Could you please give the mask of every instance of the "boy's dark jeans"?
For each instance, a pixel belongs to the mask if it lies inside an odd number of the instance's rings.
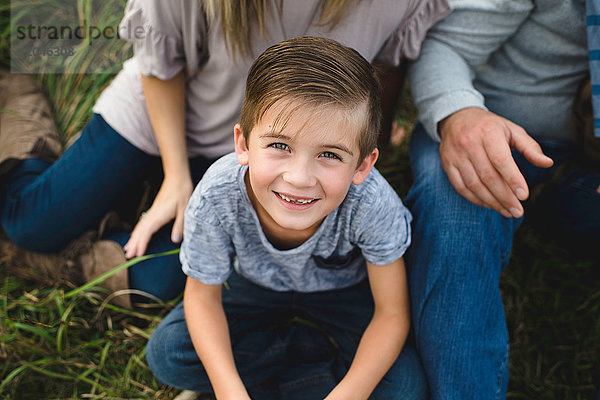
[[[253,399],[323,399],[344,376],[350,365],[361,337],[373,314],[373,303],[368,282],[344,289],[315,293],[277,292],[260,287],[234,273],[228,280],[229,289],[223,288],[223,304],[227,316],[237,370]],[[183,303],[179,303],[161,323],[149,340],[146,353],[148,364],[159,381],[179,388],[203,392],[212,392],[211,385],[191,342],[184,316]],[[396,362],[372,394],[371,399],[427,399],[428,392],[421,364],[412,345],[407,342]],[[291,319],[300,314],[300,319]]]

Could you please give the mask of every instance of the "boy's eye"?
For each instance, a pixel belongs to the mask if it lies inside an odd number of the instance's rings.
[[[322,154],[321,152],[321,157],[332,159],[334,159],[341,160],[341,156],[340,158],[337,154],[330,152],[323,152]]]
[[[279,150],[283,150],[285,151],[289,150],[289,146],[287,144],[281,143],[273,143],[268,146]]]

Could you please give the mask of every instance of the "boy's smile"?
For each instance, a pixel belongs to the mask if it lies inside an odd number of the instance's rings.
[[[282,193],[274,192],[283,202],[284,206],[294,210],[299,210],[308,208],[309,206],[320,199],[313,198],[305,198],[295,197],[291,195]]]
[[[268,109],[252,130],[246,143],[238,124],[235,128],[235,144],[239,162],[243,165],[249,164],[249,170],[245,178],[248,195],[261,223],[265,235],[276,247],[285,248],[296,247],[308,239],[318,228],[325,217],[339,206],[344,199],[351,184],[360,184],[367,176],[378,155],[376,149],[358,166],[359,152],[357,136],[363,122],[359,111],[350,112],[329,106],[319,108],[306,106],[297,108],[282,122],[281,113],[287,104],[276,104]]]

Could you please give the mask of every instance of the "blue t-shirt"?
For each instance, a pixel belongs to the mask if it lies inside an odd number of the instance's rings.
[[[365,279],[366,271],[365,259],[375,265],[387,265],[401,257],[410,243],[410,226],[411,216],[395,192],[379,172],[373,169],[365,181],[359,185],[352,185],[344,201],[324,219],[317,231],[306,241],[296,248],[285,250],[276,249],[264,235],[257,215],[248,197],[244,177],[248,168],[239,164],[235,154],[231,153],[221,158],[210,167],[194,191],[185,212],[184,235],[180,256],[184,273],[196,280],[211,285],[221,284],[229,277],[233,270],[258,285],[277,291],[313,292],[349,287]]]

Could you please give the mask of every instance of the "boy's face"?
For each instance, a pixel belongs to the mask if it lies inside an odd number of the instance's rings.
[[[247,143],[238,124],[234,130],[236,151],[240,164],[250,166],[246,179],[247,191],[265,232],[272,235],[306,239],[316,231],[325,217],[342,203],[351,184],[360,184],[365,180],[379,155],[376,149],[359,164],[359,148],[357,142],[358,129],[363,124],[362,115],[352,115],[348,119],[348,113],[331,107],[317,110],[313,107],[300,107],[294,111],[284,125],[275,123],[284,105],[278,103],[269,109],[253,128]]]

